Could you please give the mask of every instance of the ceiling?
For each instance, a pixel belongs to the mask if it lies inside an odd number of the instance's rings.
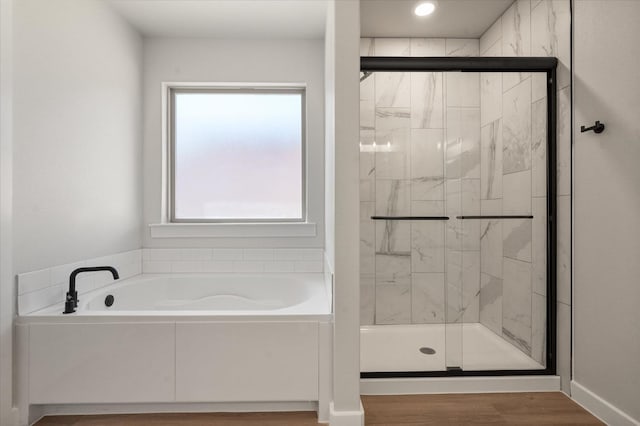
[[[150,37],[198,37],[251,39],[268,38],[272,39],[287,38],[301,38],[306,39],[323,38],[325,30],[326,0],[105,0],[143,35]]]
[[[251,39],[268,38],[272,39],[287,38],[315,39],[324,37],[327,1],[323,0],[105,0],[142,34],[148,37],[198,37]],[[438,7],[432,15],[418,19],[412,12],[419,0],[361,0],[361,36],[366,37],[442,37],[479,38],[515,0],[438,0]]]
[[[361,0],[361,36],[366,37],[434,37],[465,38],[479,38],[515,0],[439,0],[435,12],[431,15],[421,18],[414,15],[413,10],[420,0]]]

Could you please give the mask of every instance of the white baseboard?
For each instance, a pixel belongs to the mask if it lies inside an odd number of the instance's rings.
[[[640,420],[636,420],[621,410],[599,396],[573,380],[571,383],[571,398],[576,402],[608,425],[615,426],[636,426],[640,425]]]
[[[501,376],[497,377],[440,377],[418,378],[361,379],[361,395],[387,395],[420,394],[470,393],[519,392],[551,392],[560,390],[560,376]]]
[[[361,402],[359,411],[336,411],[334,408],[333,402],[330,403],[330,426],[364,426],[364,410]]]

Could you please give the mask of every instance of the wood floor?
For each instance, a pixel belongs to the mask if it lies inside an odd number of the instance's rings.
[[[366,425],[505,425],[602,425],[602,423],[562,393],[503,393],[497,394],[414,395],[398,396],[362,396],[365,412],[365,421]],[[318,426],[315,413],[305,412],[301,413],[257,413],[173,414],[108,415],[100,416],[56,416],[46,417],[35,424],[39,426],[240,426],[249,425],[272,426]]]

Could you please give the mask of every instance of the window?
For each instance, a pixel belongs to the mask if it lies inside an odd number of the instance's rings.
[[[169,88],[170,181],[169,214],[171,222],[281,222],[304,221],[306,217],[305,192],[305,95],[304,88],[258,87],[242,88],[208,87],[174,87]]]

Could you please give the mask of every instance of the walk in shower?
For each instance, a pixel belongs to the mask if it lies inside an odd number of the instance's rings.
[[[361,57],[360,205],[361,369],[362,377],[383,377],[482,374],[555,374],[555,223],[555,58],[427,57]]]

